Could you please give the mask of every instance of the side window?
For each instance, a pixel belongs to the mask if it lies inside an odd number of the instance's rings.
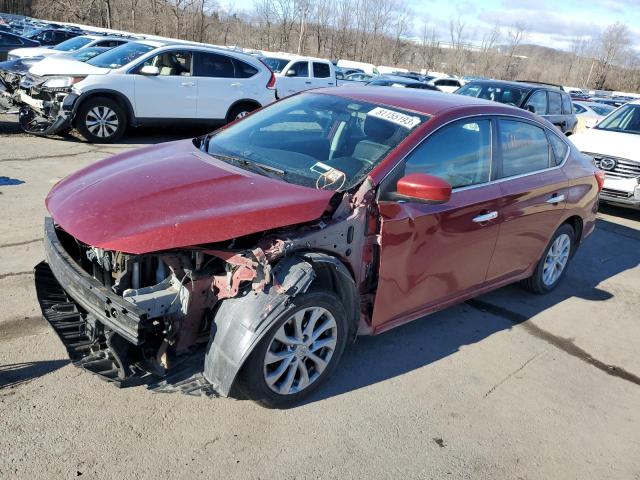
[[[498,140],[502,161],[499,178],[509,177],[537,171],[549,168],[550,164],[549,153],[549,145],[544,130],[534,125],[524,122],[508,120],[499,120],[499,131]]]
[[[233,58],[233,62],[235,71],[235,78],[250,78],[258,73],[257,69],[251,65],[245,62]]]
[[[481,120],[462,120],[439,130],[430,136],[409,155],[405,167],[405,174],[416,173],[425,173],[439,177],[449,182],[453,188],[457,188],[489,182],[491,167],[491,122],[487,119]]]
[[[545,115],[547,112],[547,100],[546,91],[542,90],[534,92],[527,102],[527,106],[531,106],[534,107],[534,113],[541,115]]]
[[[10,45],[14,44],[13,39],[8,35],[7,35],[0,33],[0,45],[4,46],[6,45]]]
[[[569,150],[567,144],[556,135],[552,133],[548,132],[549,141],[550,141],[554,155],[556,165],[560,165],[564,160]]]
[[[235,69],[231,58],[227,56],[213,53],[202,52],[198,52],[195,67],[194,75],[201,77],[226,78],[235,78]]]
[[[154,66],[158,68],[160,76],[191,76],[192,53],[180,51],[178,52],[173,52],[165,52],[157,55],[146,60],[140,67],[147,66]]]
[[[570,97],[568,94],[562,94],[562,108],[563,114],[571,114],[573,113],[572,104]]]
[[[308,61],[295,62],[288,70],[287,76],[300,77],[309,77]],[[294,74],[289,74],[290,70],[294,72]]]
[[[313,76],[316,78],[327,78],[331,76],[331,73],[329,65],[325,63],[315,62],[313,62]]]
[[[551,115],[558,115],[562,114],[562,101],[561,94],[557,92],[548,92],[548,102],[549,100],[548,113]]]

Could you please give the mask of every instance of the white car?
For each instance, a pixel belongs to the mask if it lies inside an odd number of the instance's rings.
[[[337,86],[335,67],[330,61],[317,58],[283,54],[274,54],[260,58],[273,71],[276,76],[276,85],[278,98],[282,98],[308,89],[326,87],[333,87]]]
[[[60,43],[50,48],[44,47],[18,48],[10,51],[8,55],[8,59],[13,60],[21,58],[32,58],[37,57],[42,58],[75,51],[80,49],[92,47],[103,47],[112,48],[121,45],[130,41],[128,38],[115,36],[93,35],[82,35],[70,39]]]
[[[579,101],[573,101],[574,112],[578,119],[578,125],[576,128],[577,131],[587,128],[594,128],[598,122],[615,110],[615,107],[595,102]]]
[[[609,203],[630,208],[640,209],[640,101],[634,101],[617,109],[602,120],[595,127],[571,136],[571,141],[584,153],[593,157],[596,165],[605,172],[605,178],[604,187],[600,194],[600,200]]]
[[[441,91],[448,93],[453,93],[459,88],[464,85],[464,81],[453,77],[449,77],[425,76],[425,82],[430,85],[437,87]]]
[[[143,40],[122,45],[84,62],[61,58],[34,65],[21,83],[18,93],[22,105],[20,123],[24,130],[30,133],[45,135],[55,134],[74,127],[91,143],[109,143],[119,138],[128,126],[188,123],[220,125],[244,116],[254,110],[275,101],[275,78],[272,72],[256,58],[239,52],[197,44]]]

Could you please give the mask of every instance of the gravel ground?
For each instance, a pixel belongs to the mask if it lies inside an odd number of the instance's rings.
[[[34,294],[32,268],[44,257],[41,242],[44,197],[53,184],[64,176],[101,158],[145,144],[189,136],[190,132],[143,131],[124,138],[120,145],[92,146],[76,138],[46,139],[22,135],[11,116],[0,115],[0,176],[11,179],[0,187],[0,380],[0,478],[190,478],[201,474],[211,478],[362,478],[585,479],[640,479],[640,324],[637,310],[640,304],[640,214],[607,208],[600,216],[597,229],[574,258],[564,282],[553,294],[542,297],[529,294],[513,285],[373,338],[362,338],[346,353],[336,377],[305,405],[286,411],[270,411],[243,400],[197,398],[176,394],[155,394],[141,387],[120,390],[70,365],[60,342],[41,317]]]

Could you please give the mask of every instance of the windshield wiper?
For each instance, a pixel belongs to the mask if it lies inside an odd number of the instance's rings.
[[[237,163],[255,170],[257,169],[270,174],[274,174],[280,176],[284,176],[288,173],[284,170],[261,163],[236,156],[228,155],[217,153],[212,153],[211,155],[224,159],[229,160],[234,163]]]

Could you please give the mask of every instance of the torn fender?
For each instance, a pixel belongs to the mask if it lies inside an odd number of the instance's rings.
[[[315,278],[315,273],[311,264],[299,256],[292,256],[284,259],[275,266],[272,273],[272,282],[261,291],[249,290],[239,297],[224,299],[216,312],[204,364],[204,376],[221,395],[227,396],[239,370],[254,347],[262,338],[273,323],[289,305],[288,299],[305,292]]]

